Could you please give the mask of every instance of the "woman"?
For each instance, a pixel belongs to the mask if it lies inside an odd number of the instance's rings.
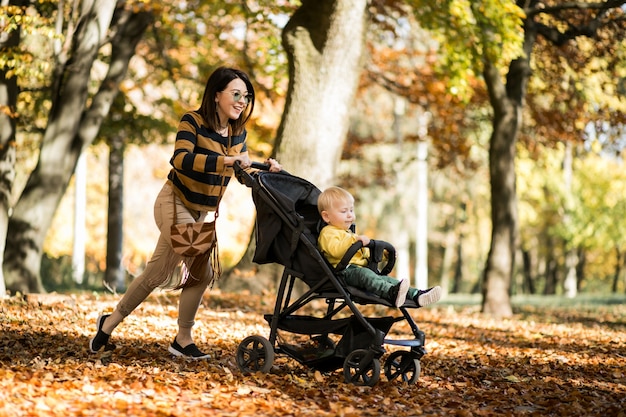
[[[108,350],[116,347],[108,342],[112,331],[156,288],[182,288],[179,301],[178,332],[168,349],[171,354],[196,359],[209,359],[209,355],[201,351],[193,341],[191,330],[203,295],[213,277],[209,264],[192,285],[187,285],[185,274],[174,274],[182,260],[186,267],[183,271],[191,269],[194,259],[184,259],[173,251],[170,239],[170,228],[176,218],[176,223],[187,223],[204,220],[209,211],[216,211],[233,171],[232,165],[237,162],[245,169],[251,166],[246,144],[246,127],[254,108],[255,99],[253,86],[245,73],[237,69],[220,67],[211,74],[207,82],[200,109],[185,113],[180,122],[176,138],[174,152],[170,162],[172,166],[167,180],[155,201],[154,210],[155,221],[161,233],[152,257],[141,275],[134,279],[112,314],[101,315],[97,320],[97,333],[90,341],[90,350],[95,353],[104,348]],[[282,168],[274,159],[267,159],[271,172],[279,172]]]

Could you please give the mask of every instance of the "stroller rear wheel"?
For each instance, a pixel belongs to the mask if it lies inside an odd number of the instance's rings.
[[[372,358],[368,363],[364,363],[364,361],[369,352],[364,349],[358,349],[351,352],[346,358],[344,362],[344,377],[346,382],[358,385],[375,386],[380,378],[380,360],[376,358]]]
[[[239,345],[237,349],[236,358],[237,364],[241,372],[246,373],[250,373],[261,372],[268,373],[273,365],[275,354],[272,344],[264,337],[257,335],[253,335],[245,338]]]
[[[411,384],[415,383],[418,380],[421,370],[420,360],[415,358],[410,352],[404,351],[396,351],[391,353],[384,363],[384,371],[389,382],[398,377],[402,381]]]

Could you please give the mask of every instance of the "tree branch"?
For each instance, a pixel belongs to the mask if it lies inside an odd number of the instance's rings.
[[[626,4],[626,0],[607,0],[609,1],[591,3],[587,2],[568,2],[557,5],[544,7],[537,7],[526,11],[527,16],[527,20],[531,20],[539,14],[548,15],[566,24],[569,29],[562,31],[554,26],[549,26],[543,23],[536,22],[537,32],[549,41],[555,45],[560,46],[572,39],[582,36],[591,38],[595,36],[600,28],[610,22],[603,20],[609,11],[620,7]],[[561,13],[567,11],[580,11],[582,10],[596,10],[597,12],[594,18],[583,24],[576,24],[560,16]]]
[[[542,4],[541,7],[537,7],[530,9],[526,9],[525,11],[528,18],[532,18],[537,15],[542,14],[546,14],[555,15],[562,11],[583,10],[597,10],[605,12],[611,9],[618,8],[621,6],[626,4],[626,0],[606,0],[608,1],[595,2],[577,1],[561,3],[562,4],[546,6]]]

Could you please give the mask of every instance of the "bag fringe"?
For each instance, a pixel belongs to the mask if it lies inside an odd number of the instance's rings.
[[[222,273],[221,264],[219,260],[219,250],[217,240],[216,240],[215,244],[208,252],[208,258],[204,268],[203,265],[194,265],[194,263],[199,261],[204,263],[207,253],[198,256],[193,258],[185,258],[182,265],[179,283],[174,289],[179,289],[191,287],[197,285],[202,282],[207,282],[207,286],[209,289],[213,287],[214,283],[218,280]],[[194,274],[194,270],[198,271]]]

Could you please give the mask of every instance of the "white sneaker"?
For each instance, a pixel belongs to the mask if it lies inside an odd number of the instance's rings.
[[[397,290],[397,294],[395,294],[395,300],[391,300],[394,304],[395,307],[400,307],[405,303],[408,290],[410,285],[409,280],[404,278],[400,278],[399,283],[390,290],[393,298],[393,293]]]
[[[439,286],[435,286],[426,290],[418,290],[418,293],[413,300],[417,303],[418,307],[424,307],[431,304],[435,303],[440,300],[442,293],[442,288]]]

